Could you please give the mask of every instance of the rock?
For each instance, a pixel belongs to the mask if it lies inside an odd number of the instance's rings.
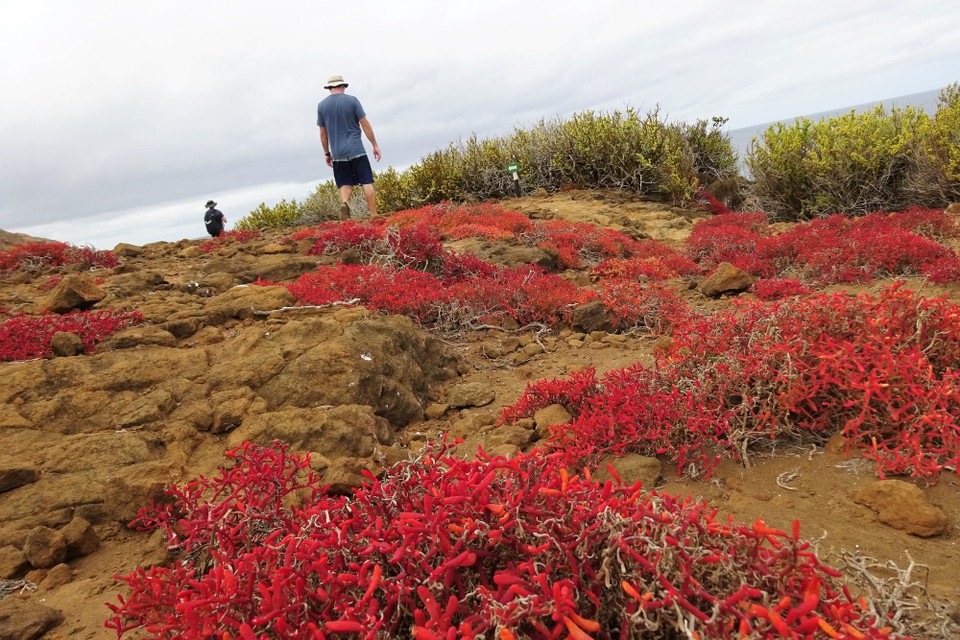
[[[446,402],[452,408],[475,407],[481,407],[491,403],[495,400],[495,392],[485,384],[477,383],[463,383],[455,386],[448,392]]]
[[[153,502],[159,503],[171,500],[164,491],[168,484],[167,480],[143,474],[137,474],[129,473],[122,476],[116,476],[109,479],[105,485],[103,492],[103,501],[105,515],[116,523],[127,525],[136,518],[139,510]]]
[[[26,573],[23,579],[25,582],[34,585],[38,585],[46,578],[49,571],[48,569],[32,569]]]
[[[12,597],[8,597],[0,600],[0,640],[37,640],[49,630],[61,623],[64,619],[63,615],[57,610],[42,604],[33,599],[26,600]]]
[[[180,258],[190,259],[197,258],[201,257],[205,255],[203,250],[197,245],[193,245],[185,248],[178,254]]]
[[[323,483],[328,485],[328,492],[334,495],[348,495],[365,483],[366,479],[362,472],[365,470],[372,471],[367,464],[353,458],[342,458],[331,462],[330,466],[321,474]]]
[[[0,403],[0,429],[8,429],[12,428],[25,429],[32,429],[34,426],[33,422],[24,417],[12,404],[6,404]],[[2,471],[0,471],[0,477],[2,477]]]
[[[214,409],[214,419],[211,429],[211,433],[222,433],[233,429],[239,426],[247,415],[254,415],[266,410],[266,402],[248,387],[242,386],[237,388],[216,392],[211,395],[211,403]]]
[[[171,334],[178,339],[188,338],[198,331],[202,323],[199,318],[182,318],[184,319],[171,320],[158,326]]]
[[[376,434],[378,427],[376,418],[370,406],[346,405],[330,408],[289,408],[249,417],[242,426],[231,433],[227,440],[229,448],[246,441],[268,446],[276,439],[291,445],[293,450],[307,451],[320,454],[332,461],[344,457],[360,458],[372,456],[377,440]]]
[[[60,563],[49,569],[45,578],[39,584],[40,587],[46,589],[52,589],[71,582],[73,578],[73,572],[70,566],[65,563]]]
[[[240,345],[228,367],[214,366],[207,376],[212,385],[226,387],[247,384],[266,400],[270,408],[360,404],[371,406],[377,414],[399,427],[423,419],[423,404],[437,399],[432,389],[434,384],[457,375],[456,357],[451,349],[438,339],[415,327],[409,318],[398,316],[358,317],[358,312],[352,310],[286,324],[265,336],[251,337],[250,345]]]
[[[76,309],[83,310],[89,309],[95,304],[106,297],[104,290],[97,285],[94,277],[84,274],[67,274],[37,306],[38,310],[48,309],[53,312],[62,314]]]
[[[0,251],[5,251],[15,246],[23,244],[54,242],[54,240],[47,239],[30,236],[26,234],[10,232],[0,229]]]
[[[253,316],[258,312],[267,312],[284,307],[291,306],[295,303],[294,297],[285,287],[276,286],[241,285],[213,298],[205,308],[208,324],[219,325],[229,319],[241,319]]]
[[[146,325],[125,328],[113,335],[106,343],[108,349],[125,349],[148,345],[171,347],[176,346],[177,341],[175,336],[160,326]]]
[[[495,451],[499,448],[505,445],[521,448],[525,446],[531,442],[533,438],[533,432],[520,426],[514,425],[503,425],[488,432],[485,436],[483,442],[485,449]]]
[[[619,334],[609,334],[602,337],[601,340],[602,342],[610,344],[623,344],[627,342],[627,337],[623,335]]]
[[[435,420],[440,418],[448,411],[450,407],[448,404],[436,403],[430,403],[424,410],[424,417],[429,420]]]
[[[50,346],[54,356],[59,357],[69,357],[83,354],[85,350],[84,342],[80,336],[74,333],[68,332],[57,332],[52,336]]]
[[[31,465],[15,462],[0,465],[0,493],[5,492],[34,482],[40,477],[40,471]]]
[[[573,329],[581,332],[588,333],[595,331],[612,332],[614,328],[608,309],[598,299],[578,306],[573,309],[572,324]]]
[[[467,416],[452,421],[449,426],[447,432],[448,436],[452,438],[459,438],[466,439],[474,435],[479,428],[472,416]]]
[[[608,463],[615,470],[625,485],[631,485],[639,480],[645,488],[655,487],[662,474],[661,463],[657,458],[635,454],[628,454],[621,457],[608,456],[599,461],[597,471],[593,473],[593,478],[601,483],[614,478],[607,467]]]
[[[877,512],[880,521],[893,527],[921,537],[929,537],[939,535],[947,531],[948,519],[942,509],[928,502],[921,489],[910,483],[898,480],[883,480],[870,483],[855,494],[854,501],[867,506]]]
[[[725,262],[720,264],[717,268],[700,286],[701,293],[706,296],[716,298],[724,295],[736,294],[747,290],[754,283],[754,278],[747,272]]]
[[[260,247],[255,252],[262,255],[282,254],[293,253],[296,249],[291,245],[273,243],[275,244],[267,244]]]
[[[557,404],[552,404],[540,409],[534,413],[533,419],[537,436],[541,439],[549,438],[551,426],[569,423],[572,416],[563,405]]]
[[[0,580],[16,578],[29,568],[29,563],[23,554],[21,550],[11,545],[0,547]]]
[[[487,262],[496,264],[509,268],[513,268],[525,265],[537,265],[548,271],[553,271],[557,269],[557,251],[548,247],[533,247],[511,243],[507,240],[492,242],[476,236],[444,244],[446,248],[455,253],[473,255]]]
[[[237,276],[244,282],[254,282],[259,278],[275,282],[286,282],[295,280],[304,274],[316,270],[318,263],[317,256],[295,255],[285,253],[283,254],[258,256],[249,269],[238,272]]]
[[[112,253],[117,256],[124,257],[134,257],[142,255],[144,251],[143,247],[126,243],[119,243],[113,248]]]
[[[950,204],[946,207],[945,211],[947,214],[956,215],[960,214],[960,203],[955,202]]]
[[[673,347],[676,341],[670,336],[662,335],[657,337],[651,346],[651,350],[653,354],[662,355],[668,353]]]
[[[140,555],[137,565],[142,567],[146,567],[168,565],[176,559],[176,552],[169,548],[169,540],[166,533],[161,529],[156,529],[145,543],[142,543],[139,549]]]
[[[520,343],[519,339],[513,336],[508,336],[503,338],[487,340],[483,342],[479,345],[479,351],[485,357],[492,359],[499,358],[514,352],[520,347]]]
[[[89,555],[98,549],[100,545],[100,539],[96,531],[91,523],[81,517],[74,517],[60,532],[67,546],[67,557],[71,558]]]
[[[27,535],[23,549],[23,553],[28,562],[35,568],[48,568],[65,561],[67,552],[66,542],[60,532],[43,526],[32,529]]]
[[[544,348],[539,344],[535,342],[531,342],[523,347],[520,351],[521,354],[528,359],[540,354],[544,353]]]

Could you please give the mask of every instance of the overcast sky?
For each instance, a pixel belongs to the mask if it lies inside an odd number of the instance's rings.
[[[725,116],[731,129],[943,87],[960,79],[960,3],[955,0],[827,0],[547,1],[479,2],[429,1],[336,3],[352,10],[337,15],[329,2],[260,1],[0,0],[0,228],[103,249],[122,241],[138,243],[202,236],[203,202],[213,197],[233,224],[261,202],[304,197],[333,174],[324,163],[316,126],[316,107],[327,75],[342,73],[366,109],[384,156],[379,167],[407,167],[429,152],[474,133],[487,138],[549,118],[586,110],[659,109],[671,122]]]

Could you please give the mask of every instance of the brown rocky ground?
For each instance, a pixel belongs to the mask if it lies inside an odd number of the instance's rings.
[[[124,264],[99,274],[103,298],[95,307],[141,310],[148,322],[115,335],[90,355],[0,364],[0,583],[12,589],[24,579],[37,587],[0,599],[0,638],[92,639],[114,637],[102,624],[120,588],[112,576],[165,558],[162,541],[123,526],[167,484],[214,472],[225,451],[244,439],[267,443],[278,437],[312,454],[335,490],[345,491],[360,481],[360,469],[381,470],[427,441],[447,432],[499,454],[536,446],[537,424],[494,428],[497,411],[515,401],[528,382],[593,366],[601,372],[652,359],[653,337],[576,332],[576,327],[554,334],[486,329],[451,337],[430,334],[404,318],[383,316],[358,308],[296,309],[284,288],[242,286],[258,278],[287,281],[314,267],[318,260],[275,232],[260,240],[203,254],[196,241],[117,247]],[[724,462],[710,480],[680,479],[667,461],[627,460],[619,463],[626,480],[641,476],[664,491],[702,497],[739,521],[763,520],[785,530],[798,518],[805,538],[820,538],[820,551],[838,566],[865,556],[903,568],[916,561],[913,578],[957,610],[960,567],[960,478],[948,474],[934,487],[917,489],[907,483],[878,485],[869,465],[845,459],[840,448],[776,450],[752,458],[750,467]],[[503,205],[540,218],[560,218],[609,226],[669,242],[681,241],[697,215],[611,193],[574,192],[507,201]],[[41,288],[50,272],[0,280],[0,304],[14,310],[48,306],[51,293]],[[713,308],[726,304],[683,287],[689,303]],[[925,293],[960,299],[960,288],[924,288]],[[882,579],[898,576],[889,566],[877,572]]]

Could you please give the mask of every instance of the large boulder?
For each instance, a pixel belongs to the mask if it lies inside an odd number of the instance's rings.
[[[873,482],[856,493],[854,500],[858,503],[868,506],[877,513],[880,521],[893,527],[921,537],[929,537],[939,535],[946,531],[948,524],[947,518],[943,510],[929,502],[920,488],[910,483],[898,480],[882,480]]]
[[[64,619],[62,613],[33,599],[22,600],[18,598],[10,597],[0,600],[0,640],[37,640],[49,630],[61,623]]]
[[[50,568],[64,561],[67,555],[67,544],[62,534],[58,531],[40,525],[29,532],[24,543],[23,554],[26,559],[34,568]]]
[[[423,399],[433,400],[437,383],[456,376],[456,355],[442,341],[418,328],[405,316],[375,316],[341,326],[334,317],[321,316],[285,325],[270,333],[241,346],[245,362],[260,363],[265,370],[245,370],[239,382],[253,386],[271,408],[355,404],[372,406],[376,414],[401,427],[423,418]],[[213,385],[236,384],[237,367],[233,366],[228,370],[215,367],[208,374]]]
[[[105,298],[106,294],[93,277],[86,274],[68,274],[59,282],[49,294],[36,305],[36,310],[41,311],[45,309],[62,314],[75,310],[86,310]]]
[[[288,408],[251,417],[239,428],[231,433],[227,441],[229,448],[247,441],[267,446],[278,440],[288,444],[294,451],[307,451],[319,454],[328,459],[346,457],[361,458],[373,455],[378,439],[377,434],[383,427],[370,407],[357,404],[325,408]]]
[[[612,332],[614,330],[612,317],[609,311],[602,302],[595,300],[578,306],[573,309],[572,321],[571,324],[574,329],[586,333],[590,333],[594,331]]]
[[[735,294],[748,290],[753,283],[755,279],[747,272],[729,263],[723,262],[716,269],[699,287],[700,292],[705,296],[715,298],[725,295]]]

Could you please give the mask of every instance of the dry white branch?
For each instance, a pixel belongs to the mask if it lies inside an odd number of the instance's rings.
[[[788,483],[801,475],[799,472],[799,468],[792,471],[782,473],[778,476],[776,481],[778,486],[790,491],[797,491],[797,488],[789,486]]]
[[[0,599],[4,598],[15,593],[23,593],[26,591],[34,591],[38,588],[36,584],[23,579],[4,579],[0,581]]]
[[[291,306],[282,307],[270,310],[252,310],[252,314],[256,316],[267,316],[282,312],[326,309],[338,306],[347,306],[360,304],[361,298],[354,298],[349,300],[335,301],[321,305],[313,305]]]
[[[840,555],[838,568],[850,576],[852,583],[864,589],[863,596],[871,613],[891,626],[896,634],[920,638],[941,638],[960,637],[960,625],[950,616],[953,606],[948,599],[930,595],[927,589],[930,567],[915,562],[907,552],[909,563],[906,568],[901,568],[892,560],[884,562],[856,551],[842,550]],[[922,571],[922,578],[914,575]]]

